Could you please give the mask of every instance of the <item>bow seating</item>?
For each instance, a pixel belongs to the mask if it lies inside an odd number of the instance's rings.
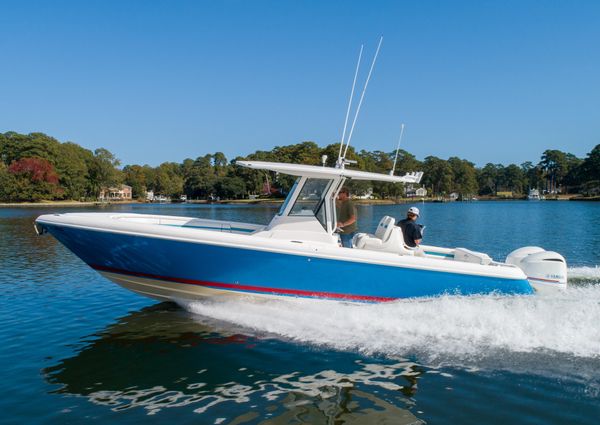
[[[358,249],[372,250],[390,252],[405,255],[414,255],[414,252],[405,248],[404,244],[402,231],[399,227],[395,226],[395,218],[388,216],[384,216],[380,221],[374,234],[359,233],[355,235],[352,242],[354,247]]]

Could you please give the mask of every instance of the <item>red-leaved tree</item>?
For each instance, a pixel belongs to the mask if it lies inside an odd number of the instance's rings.
[[[40,158],[33,158],[27,157],[12,162],[8,169],[9,173],[13,174],[17,180],[17,184],[15,200],[31,200],[52,199],[58,196],[62,193],[62,189],[58,186],[59,178],[52,164],[47,160]]]
[[[47,160],[39,158],[23,158],[17,161],[13,161],[9,168],[9,172],[10,172],[16,175],[27,177],[33,182],[46,182],[52,184],[58,184],[58,176],[55,171],[53,165]]]

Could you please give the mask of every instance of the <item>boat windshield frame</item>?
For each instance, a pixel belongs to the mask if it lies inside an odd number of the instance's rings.
[[[288,194],[285,199],[278,212],[277,215],[282,216],[283,216],[291,200],[294,196],[296,191],[296,189],[302,177],[298,177],[289,191]]]
[[[288,220],[291,207],[295,202],[304,183],[309,178],[314,178],[332,180],[327,189],[323,192],[320,204],[316,209],[314,218],[325,228],[325,232],[331,235],[335,232],[336,220],[336,197],[345,181],[349,179],[367,181],[377,181],[393,183],[406,183],[419,184],[424,172],[413,172],[400,176],[389,174],[382,174],[350,169],[346,169],[343,165],[339,167],[332,167],[298,164],[257,161],[249,161],[237,160],[235,164],[257,170],[264,170],[298,177],[295,183],[278,212],[273,218],[269,226],[279,226],[285,223],[297,225],[300,221],[297,215]],[[322,210],[325,217],[316,217],[321,215]]]
[[[306,178],[289,212],[289,215],[308,215],[307,212],[310,211],[315,216],[322,205],[328,190],[333,181],[332,179],[314,178]]]
[[[320,223],[327,232],[327,213],[323,207],[334,179],[307,177],[304,181],[302,186],[299,190],[294,202],[289,211],[288,216],[314,216]]]
[[[340,178],[317,177],[301,176],[296,181],[289,192],[277,215],[283,217],[314,217],[322,226],[325,231],[331,234],[335,229],[335,197],[344,179]],[[311,183],[317,181],[322,181],[322,185],[319,189],[318,198],[302,200],[300,199],[304,191]],[[294,211],[301,201],[309,201],[311,208],[305,208],[295,212]],[[311,195],[308,192],[307,196]]]

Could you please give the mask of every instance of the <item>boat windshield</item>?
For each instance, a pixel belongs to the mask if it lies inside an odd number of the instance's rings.
[[[324,210],[323,206],[324,202],[324,198],[332,182],[331,179],[308,178],[305,182],[289,214],[291,216],[305,215],[316,216],[323,226],[326,227]]]
[[[289,203],[291,198],[292,198],[298,184],[301,179],[297,178],[292,187],[289,191],[287,196],[284,202],[281,206],[279,210],[278,215],[283,215],[283,214]]]

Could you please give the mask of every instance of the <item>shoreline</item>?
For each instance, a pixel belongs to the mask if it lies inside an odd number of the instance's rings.
[[[36,207],[84,207],[91,206],[114,205],[121,205],[136,204],[139,202],[113,202],[111,203],[95,201],[43,201],[39,202],[22,202],[4,203],[0,203],[0,208],[12,208],[17,207],[21,208]]]
[[[0,203],[0,208],[24,208],[47,207],[85,207],[98,206],[121,205],[148,204],[162,205],[159,203],[151,203],[134,201],[118,202],[82,201],[43,201],[39,202],[24,202]],[[426,203],[483,202],[508,201],[522,201],[527,199],[519,198],[481,198],[476,201],[455,201],[434,199],[430,198],[420,199],[410,199],[402,198],[400,199],[369,200],[357,199],[353,200],[354,203],[360,205],[395,205],[421,203]],[[217,205],[222,204],[247,205],[266,204],[280,204],[284,202],[284,199],[239,199],[237,200],[207,201],[203,200],[189,201],[188,204],[199,204],[208,205],[213,204]],[[531,202],[573,201],[596,202],[600,202],[600,197],[592,197],[562,196],[562,197]]]

